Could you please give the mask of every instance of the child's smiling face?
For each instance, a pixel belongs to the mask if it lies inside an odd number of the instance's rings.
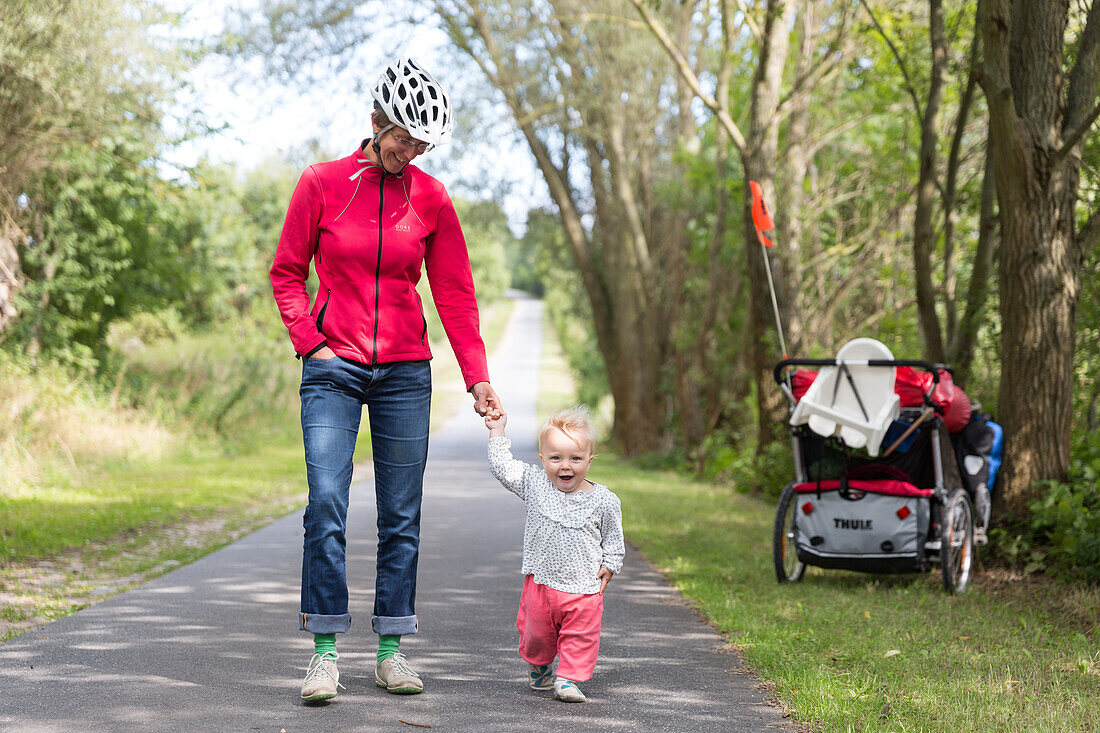
[[[545,471],[552,484],[560,491],[567,493],[573,493],[582,487],[593,458],[591,446],[581,447],[571,438],[559,429],[551,428],[543,435],[540,447],[540,458]]]

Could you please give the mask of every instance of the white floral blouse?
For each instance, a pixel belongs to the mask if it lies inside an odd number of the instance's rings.
[[[625,549],[621,518],[621,506],[618,497],[605,486],[596,483],[589,491],[561,492],[553,486],[542,467],[516,460],[511,453],[511,441],[505,437],[493,437],[489,439],[488,454],[491,474],[506,488],[524,500],[526,509],[522,573],[534,575],[534,582],[565,592],[588,594],[600,592],[600,582],[597,575],[602,565],[616,574],[621,570]]]

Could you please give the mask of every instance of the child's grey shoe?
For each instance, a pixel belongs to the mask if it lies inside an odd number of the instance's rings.
[[[532,689],[537,690],[549,690],[554,688],[554,673],[549,665],[537,665],[529,663],[529,684]]]
[[[566,702],[586,702],[586,698],[574,681],[558,677],[553,682],[554,694],[554,698]]]
[[[340,656],[335,652],[326,652],[324,653],[315,653],[312,658],[301,689],[301,699],[307,703],[321,702],[336,697],[338,688],[343,686],[339,684],[339,673],[336,662]]]
[[[385,688],[389,692],[397,694],[417,694],[423,691],[423,683],[419,675],[409,667],[405,656],[399,652],[377,664],[376,669],[376,686]]]

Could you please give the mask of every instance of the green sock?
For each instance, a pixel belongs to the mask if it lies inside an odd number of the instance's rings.
[[[394,655],[399,650],[400,635],[379,635],[379,645],[377,655],[377,662],[380,662]]]
[[[336,652],[335,639],[335,634],[314,634],[315,653]]]

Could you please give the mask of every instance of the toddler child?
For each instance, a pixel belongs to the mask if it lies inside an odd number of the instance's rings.
[[[619,499],[608,489],[585,478],[594,456],[594,439],[588,413],[580,407],[554,413],[541,428],[538,438],[541,467],[514,460],[505,431],[507,416],[499,410],[491,410],[484,419],[490,433],[488,452],[491,473],[509,490],[524,500],[526,513],[522,570],[525,577],[517,619],[520,655],[530,666],[530,686],[537,690],[554,689],[554,698],[567,702],[584,702],[586,698],[576,684],[590,679],[597,659],[603,606],[603,593],[614,574],[620,571],[625,551]],[[559,659],[556,674],[550,669],[556,655]]]

